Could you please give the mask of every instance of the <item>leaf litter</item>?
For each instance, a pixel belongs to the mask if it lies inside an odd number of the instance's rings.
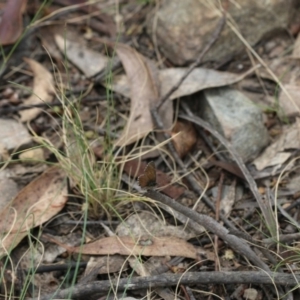
[[[67,194],[65,177],[65,173],[57,167],[54,167],[49,169],[19,192],[17,196],[1,211],[1,219],[0,224],[2,231],[1,244],[1,248],[0,252],[2,256],[12,249],[17,246],[22,239],[29,234],[29,230],[46,222],[62,210],[67,200]]]
[[[297,231],[298,171],[298,108],[299,46],[290,39],[271,38],[250,49],[261,55],[266,63],[260,69],[257,62],[246,56],[235,56],[217,66],[213,60],[195,68],[157,113],[163,124],[161,129],[151,114],[162,96],[175,86],[188,70],[187,65],[179,66],[170,60],[168,51],[162,50],[160,41],[155,41],[155,29],[150,37],[144,30],[143,21],[153,8],[152,4],[122,3],[115,15],[101,13],[112,4],[104,1],[91,5],[82,1],[54,1],[41,13],[45,19],[38,19],[28,37],[34,37],[39,26],[40,39],[47,45],[47,55],[37,38],[31,46],[23,44],[12,55],[13,68],[8,68],[2,77],[18,84],[13,86],[14,96],[10,96],[6,87],[1,93],[0,110],[8,109],[3,118],[18,119],[27,124],[21,128],[29,133],[27,142],[22,141],[21,130],[15,129],[13,146],[8,147],[1,139],[1,157],[6,168],[2,171],[0,178],[10,178],[25,186],[15,197],[13,192],[6,200],[13,198],[1,211],[1,256],[19,253],[13,263],[16,267],[25,251],[28,256],[21,266],[23,271],[39,265],[61,263],[69,270],[75,266],[75,289],[84,289],[89,283],[99,279],[104,285],[106,276],[126,279],[160,274],[185,273],[191,277],[208,269],[211,277],[222,271],[238,274],[240,268],[244,268],[251,277],[253,264],[267,271],[284,262],[277,256],[275,261],[263,252],[276,253],[276,248],[266,249],[263,238],[273,233],[272,240],[290,237],[285,233]],[[222,148],[212,129],[203,130],[193,122],[182,121],[183,104],[189,103],[191,113],[198,117],[202,91],[235,84],[241,81],[241,93],[247,86],[254,97],[263,99],[263,119],[273,139],[269,147],[247,165],[257,181],[241,176],[241,165],[233,163],[227,148]],[[221,292],[215,284],[203,285],[198,282],[193,286],[222,298],[229,296],[256,299],[264,297],[263,286],[254,282],[240,286],[225,283]],[[15,10],[6,10],[0,25],[0,39],[3,45],[14,42],[23,33],[22,15],[26,9],[21,5]],[[68,275],[64,272],[58,273],[48,272],[32,281],[37,291],[26,296],[48,299]],[[157,195],[146,201],[141,188],[136,181],[144,172],[148,155],[155,161],[157,185],[145,195]],[[167,287],[168,279],[165,286],[157,289],[152,281],[153,291],[165,300],[186,295],[181,293],[197,293],[187,284],[181,284],[182,291]],[[206,223],[199,224],[182,210],[177,211],[159,200],[166,194],[184,207],[195,207],[190,212],[199,212],[198,220],[206,217]],[[113,190],[105,207],[91,213],[90,199],[95,191],[104,191]],[[276,222],[276,230],[268,228],[260,215],[262,208],[247,189],[259,191],[264,207]],[[49,168],[41,175],[36,175],[48,166],[33,162],[39,160],[63,164],[65,171],[58,166]],[[23,57],[30,70],[16,69],[18,58]],[[102,145],[102,150],[95,159],[91,150],[95,144]],[[54,135],[62,138],[56,147],[46,137]],[[29,92],[29,72],[33,72],[33,93]],[[257,246],[264,257],[262,262],[252,249]],[[98,166],[106,166],[108,161],[111,166],[109,175]],[[114,51],[122,64],[125,74],[120,73],[121,66],[110,62],[117,62]],[[37,140],[49,149],[34,149]],[[74,37],[62,35],[63,25],[67,32],[75,32]],[[168,137],[173,139],[174,149],[166,147]],[[62,105],[52,106],[55,93]],[[78,265],[90,261],[84,273]],[[38,7],[36,2],[29,10],[29,16]],[[13,32],[12,22],[3,23],[11,18],[16,25]],[[220,200],[220,210],[215,213],[216,204]],[[289,247],[295,247],[294,239],[289,241]],[[119,181],[117,185],[112,184],[111,177]],[[95,172],[97,180],[92,180],[91,172]],[[278,290],[280,295],[284,295],[279,283]],[[67,191],[66,177],[71,181]],[[125,287],[127,295],[135,295]],[[220,178],[221,171],[225,179],[223,183]],[[85,101],[90,99],[96,99],[96,103]],[[24,109],[23,105],[30,105],[31,109]],[[32,254],[37,260],[30,261]],[[37,104],[46,104],[42,109]],[[275,275],[285,274],[280,270]],[[101,226],[97,219],[101,215]],[[287,53],[284,49],[294,49]],[[40,294],[36,292],[43,286]],[[213,57],[214,50],[208,56]]]
[[[22,102],[26,105],[33,105],[43,103],[51,103],[53,99],[54,93],[54,86],[52,74],[43,66],[39,63],[33,60],[28,58],[24,58],[25,62],[29,65],[34,75],[34,79],[32,95],[27,99]],[[26,122],[31,120],[38,116],[42,112],[42,108],[34,108],[20,112],[21,120],[22,122]]]
[[[154,65],[152,64],[132,48],[126,45],[118,43],[114,49],[122,62],[130,84],[130,93],[131,103],[130,114],[125,128],[120,138],[116,143],[117,146],[125,146],[139,140],[153,130],[152,118],[150,112],[151,108],[155,105],[159,97],[159,82],[157,78],[157,72]],[[161,109],[160,113],[163,117],[166,128],[170,128],[172,121],[169,117],[173,115],[172,105],[168,103]]]
[[[293,154],[292,150],[296,151],[300,146],[300,121],[298,117],[294,124],[285,128],[279,138],[268,147],[265,150],[262,154],[253,161],[253,163],[259,171],[267,167],[274,166],[279,169]]]
[[[18,40],[21,35],[23,31],[23,18],[22,16],[25,11],[26,7],[27,0],[17,0],[13,1],[7,1],[0,23],[0,45],[8,45],[12,44]]]

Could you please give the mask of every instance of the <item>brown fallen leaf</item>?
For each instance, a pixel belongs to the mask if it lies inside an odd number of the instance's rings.
[[[2,46],[12,44],[16,42],[21,35],[23,31],[23,20],[22,16],[26,8],[27,0],[7,0],[6,5],[4,9],[0,23],[0,43]]]
[[[65,179],[66,176],[64,171],[57,167],[52,167],[37,178],[20,191],[16,197],[1,211],[0,216],[1,239],[0,256],[4,254],[9,250],[13,249],[28,233],[31,228],[38,226],[47,221],[59,212],[64,206],[67,200],[67,187]]]
[[[119,237],[115,236],[100,239],[94,242],[77,247],[71,249],[73,252],[78,253],[94,255],[111,255],[115,254],[128,255],[161,256],[181,256],[196,259],[198,256],[197,248],[191,244],[181,239],[172,237],[167,237],[159,238],[151,236],[146,236],[135,239],[129,236]]]
[[[48,54],[55,62],[59,70],[65,70],[64,61],[64,53],[61,53],[61,52],[58,48],[55,42],[55,36],[60,33],[65,31],[65,27],[62,25],[51,25],[47,26],[41,27],[38,30],[38,34],[41,41],[42,47],[46,50]]]
[[[24,101],[24,105],[31,105],[43,103],[51,103],[53,99],[54,91],[54,86],[52,74],[43,66],[39,63],[33,60],[28,58],[23,59],[28,63],[34,74],[33,93],[29,98]],[[42,108],[34,108],[26,110],[20,112],[21,120],[23,122],[29,121],[33,119],[42,112]]]
[[[251,70],[243,74],[233,74],[235,73],[217,71],[204,68],[195,68],[191,73],[183,82],[178,89],[170,97],[171,100],[184,96],[186,96],[208,88],[219,87],[233,84],[241,80],[251,73],[254,70]],[[169,69],[160,70],[158,76],[160,83],[161,88],[160,93],[161,95],[165,95],[178,81],[185,73],[187,69],[185,68],[167,68]],[[129,78],[126,77],[126,75],[119,75],[114,77],[112,82],[111,87],[114,91],[120,93],[126,97],[130,97],[130,89]]]
[[[183,157],[188,154],[195,144],[196,144],[197,140],[197,135],[196,131],[193,126],[190,122],[182,121],[177,121],[173,129],[172,130],[171,136],[173,137],[173,141],[175,148],[177,152],[180,157]]]
[[[137,141],[153,130],[153,125],[150,111],[157,101],[159,97],[159,87],[155,67],[148,62],[144,57],[131,47],[120,43],[115,45],[115,50],[122,63],[128,78],[130,89],[131,106],[129,118],[125,128],[120,138],[116,143],[117,146],[125,146]],[[172,103],[168,102],[160,109],[160,114],[165,123],[165,128],[171,128],[173,112],[172,107]]]
[[[159,170],[156,170],[156,176],[157,186],[160,187],[162,192],[172,198],[175,199],[179,198],[185,191],[186,189],[182,186],[171,185],[171,177]],[[144,171],[147,164],[145,162],[141,162],[137,159],[129,161],[127,161],[124,165],[124,169],[123,169],[125,173],[132,177],[138,178],[139,176],[143,174]]]

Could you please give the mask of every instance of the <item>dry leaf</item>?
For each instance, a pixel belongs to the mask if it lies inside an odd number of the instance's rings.
[[[230,85],[239,81],[249,74],[249,71],[241,75],[228,72],[222,72],[208,69],[204,68],[195,68],[192,72],[183,82],[177,90],[170,97],[170,99],[174,99],[195,93],[204,89],[223,86]],[[160,70],[158,75],[161,87],[160,94],[165,95],[178,81],[184,75],[187,70],[186,68],[167,68],[169,69]],[[126,97],[130,97],[130,93],[129,80],[126,75],[120,75],[113,78],[112,86],[111,86],[113,90],[125,96]]]
[[[292,154],[292,152],[287,150],[294,149],[300,149],[300,119],[297,119],[293,125],[286,128],[278,140],[273,143],[268,147],[265,150],[260,156],[253,161],[253,163],[258,171],[262,170],[267,167],[272,166],[278,166],[278,169]]]
[[[65,28],[64,25],[60,24],[62,25],[51,25],[43,27],[38,28],[38,34],[40,38],[42,46],[53,60],[55,60],[56,63],[58,68],[64,70],[64,56],[58,48],[56,44],[55,39],[56,34],[63,32],[64,32]]]
[[[281,90],[280,92],[278,101],[280,105],[279,115],[283,117],[288,117],[292,116],[299,115],[300,109],[300,90],[299,85],[300,81],[299,80],[295,83],[291,84],[285,84],[283,85],[286,90],[293,101],[290,101],[290,99],[287,95],[286,93]]]
[[[27,0],[7,0],[6,5],[4,9],[0,23],[0,43],[2,46],[12,44],[18,40],[21,35],[23,31],[23,20],[22,15],[26,9]]]
[[[161,256],[181,256],[196,259],[198,255],[197,248],[191,244],[181,239],[176,238],[172,237],[166,237],[158,238],[151,236],[145,236],[135,240],[133,237],[127,236],[121,237],[113,236],[100,239],[94,242],[78,247],[73,248],[72,251],[78,253],[94,255],[112,255],[117,254],[124,255],[128,255]]]
[[[34,74],[33,93],[29,98],[24,101],[24,105],[32,105],[44,103],[51,103],[53,98],[54,90],[53,78],[51,73],[43,66],[39,63],[33,60],[28,58],[23,59],[28,63]],[[21,120],[22,122],[26,122],[32,120],[42,112],[42,108],[34,108],[26,110],[20,112]]]
[[[172,198],[175,199],[179,198],[185,191],[186,190],[183,186],[175,185],[171,184],[171,180],[170,176],[163,172],[159,170],[156,170],[156,176],[157,186],[160,187],[162,192]],[[138,176],[142,175],[145,169],[147,163],[141,162],[137,159],[136,160],[132,160],[125,163],[124,166],[124,172],[130,176],[133,177],[137,178]]]
[[[1,255],[5,254],[7,250],[13,248],[27,235],[29,230],[47,221],[59,212],[64,206],[67,200],[67,188],[64,171],[57,167],[52,167],[37,178],[20,191],[13,201],[2,210],[0,216],[0,226],[2,234],[1,239],[1,246],[0,251]]]
[[[172,131],[171,136],[173,137],[173,141],[175,148],[177,152],[180,157],[183,157],[188,154],[195,144],[196,144],[197,140],[197,135],[196,131],[191,123],[186,121],[177,121]]]
[[[70,61],[82,71],[87,77],[91,77],[104,70],[107,66],[109,61],[108,57],[97,52],[92,50],[86,46],[79,42],[72,41],[65,38],[59,35],[55,35],[55,40],[57,45],[62,53],[66,55]]]
[[[152,118],[150,111],[157,101],[159,96],[159,90],[154,67],[149,64],[144,57],[131,47],[122,44],[118,44],[115,46],[115,50],[122,63],[127,75],[130,86],[131,104],[130,115],[125,128],[120,138],[115,144],[119,146],[125,146],[137,141],[149,133],[153,128]],[[169,123],[173,114],[171,103],[167,103],[161,108],[160,112],[161,116],[164,121],[168,120]],[[166,124],[165,122],[165,128],[169,128],[171,124]]]

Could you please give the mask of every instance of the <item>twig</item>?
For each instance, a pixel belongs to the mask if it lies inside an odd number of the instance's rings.
[[[263,201],[259,193],[256,183],[240,157],[236,151],[224,137],[211,127],[211,125],[200,118],[192,115],[188,115],[180,114],[179,117],[185,120],[187,120],[203,128],[211,133],[214,137],[218,139],[221,144],[228,150],[241,170],[244,176],[247,181],[252,192],[263,214],[269,230],[272,236],[276,236],[276,222],[272,213],[268,207]]]
[[[197,213],[197,212],[178,203],[172,199],[162,194],[152,190],[148,190],[145,194],[145,196],[167,205],[183,214],[193,221],[201,225],[209,231],[215,234],[224,241],[228,243],[235,251],[244,256],[248,259],[256,266],[268,272],[270,271],[269,267],[256,255],[246,242],[236,236],[228,233],[229,231],[209,216]]]
[[[157,287],[173,286],[179,284],[191,285],[226,284],[266,284],[292,286],[297,286],[300,280],[300,276],[295,274],[275,273],[243,271],[239,272],[215,272],[193,272],[182,274],[171,274],[169,273],[152,276],[142,277],[136,277],[101,281],[96,281],[85,284],[78,284],[67,289],[59,290],[55,293],[44,295],[37,298],[30,298],[34,300],[67,299],[84,298],[97,294],[104,294],[112,289],[117,292],[127,290],[133,290]]]
[[[216,202],[216,208],[215,219],[218,223],[220,216],[220,207],[222,196],[223,187],[224,179],[224,172],[221,172],[221,174],[218,186],[218,192]],[[215,244],[214,250],[215,254],[215,271],[219,271],[218,254],[218,237],[216,234],[215,236],[214,242]]]
[[[189,300],[196,300],[195,295],[194,297],[193,292],[187,285],[185,288],[188,296],[189,298]]]
[[[295,242],[293,241],[297,241],[298,242],[300,238],[300,234],[298,231],[297,233],[287,234],[279,235],[279,239],[278,241],[274,238],[267,238],[262,240],[262,241],[264,244],[268,244],[269,246],[273,245],[277,245],[279,243],[285,244]]]
[[[223,187],[224,179],[224,174],[225,173],[221,172],[220,179],[218,185],[218,192],[216,202],[216,215],[215,217],[216,221],[219,221],[220,213],[220,207],[222,196]]]
[[[24,272],[28,274],[29,273],[44,273],[56,271],[66,271],[71,269],[80,268],[86,268],[87,264],[87,262],[70,262],[72,263],[62,264],[44,265],[42,265],[38,267],[35,269],[33,268],[29,269],[25,269]]]

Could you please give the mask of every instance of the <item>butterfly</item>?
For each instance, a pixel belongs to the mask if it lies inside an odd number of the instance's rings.
[[[152,161],[148,163],[145,169],[143,174],[138,177],[138,179],[140,187],[148,189],[147,188],[155,187],[156,185],[156,169],[155,165],[153,161]]]

